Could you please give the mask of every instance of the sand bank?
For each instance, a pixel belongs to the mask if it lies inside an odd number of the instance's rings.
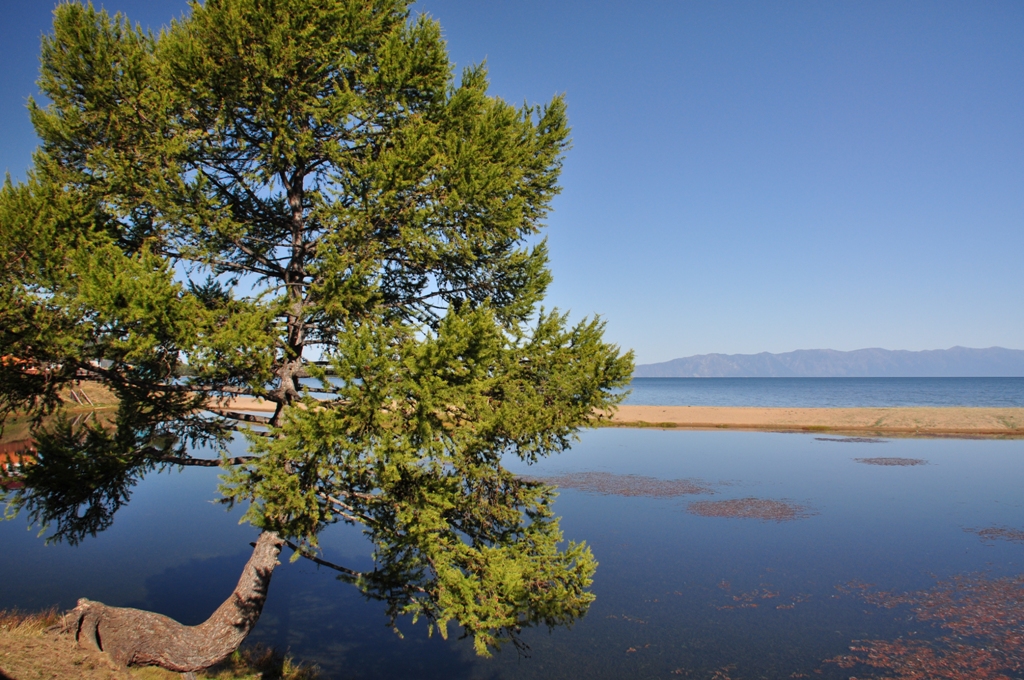
[[[873,433],[886,435],[923,436],[1024,437],[1024,408],[927,407],[867,408],[788,408],[624,405],[619,407],[609,425],[624,427],[652,427],[694,429],[726,429],[780,431],[814,431],[844,433]]]
[[[789,408],[620,405],[608,425],[622,427],[655,427],[671,429],[724,429],[778,431],[799,431],[918,436],[1024,437],[1024,408],[931,407],[863,408]],[[253,412],[273,412],[275,404],[267,401],[244,397],[231,399],[229,408]]]
[[[215,403],[219,406],[226,409],[249,412],[270,413],[274,413],[277,405],[273,402],[258,398],[241,396],[226,399]]]

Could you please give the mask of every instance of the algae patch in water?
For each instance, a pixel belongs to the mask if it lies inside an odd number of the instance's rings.
[[[688,511],[692,514],[705,517],[741,518],[758,519],[764,521],[784,522],[808,517],[816,513],[806,506],[783,500],[760,499],[749,498],[712,501],[701,501],[688,504]]]

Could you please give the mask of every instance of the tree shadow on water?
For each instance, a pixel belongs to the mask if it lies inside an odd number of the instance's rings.
[[[263,614],[245,645],[264,644],[290,654],[298,663],[319,665],[325,678],[366,680],[402,677],[453,679],[465,678],[482,679],[496,677],[499,673],[498,662],[475,657],[469,640],[457,640],[462,631],[452,628],[446,642],[436,633],[428,638],[425,622],[414,625],[408,620],[399,620],[402,638],[390,628],[381,603],[366,600],[357,589],[334,578],[330,573],[303,563],[291,564],[282,554],[282,566],[275,570]],[[146,579],[147,597],[127,605],[161,613],[187,625],[195,625],[205,620],[232,591],[249,556],[248,551],[232,555],[190,560]],[[495,656],[516,655],[511,647]]]

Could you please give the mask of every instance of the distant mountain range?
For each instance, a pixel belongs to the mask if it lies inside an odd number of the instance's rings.
[[[775,354],[765,352],[751,355],[706,354],[680,358],[665,362],[636,366],[634,377],[1024,377],[1024,351],[996,347],[977,349],[956,346],[945,350],[906,351],[874,348],[851,351],[840,351],[824,349],[804,350]]]

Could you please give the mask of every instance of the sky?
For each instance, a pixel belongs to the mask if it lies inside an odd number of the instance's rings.
[[[638,364],[697,354],[777,352],[816,348],[940,349],[955,346],[1024,348],[1024,3],[1013,1],[961,2],[581,2],[422,0],[412,7],[440,20],[456,68],[487,61],[493,94],[515,103],[542,103],[564,93],[574,136],[547,229],[554,279],[546,304],[571,311],[574,320],[599,313],[607,322],[606,339],[635,351]],[[0,170],[22,179],[37,142],[24,107],[38,73],[39,38],[51,25],[52,0],[0,0]],[[101,4],[155,30],[188,9],[183,0],[106,0]]]

